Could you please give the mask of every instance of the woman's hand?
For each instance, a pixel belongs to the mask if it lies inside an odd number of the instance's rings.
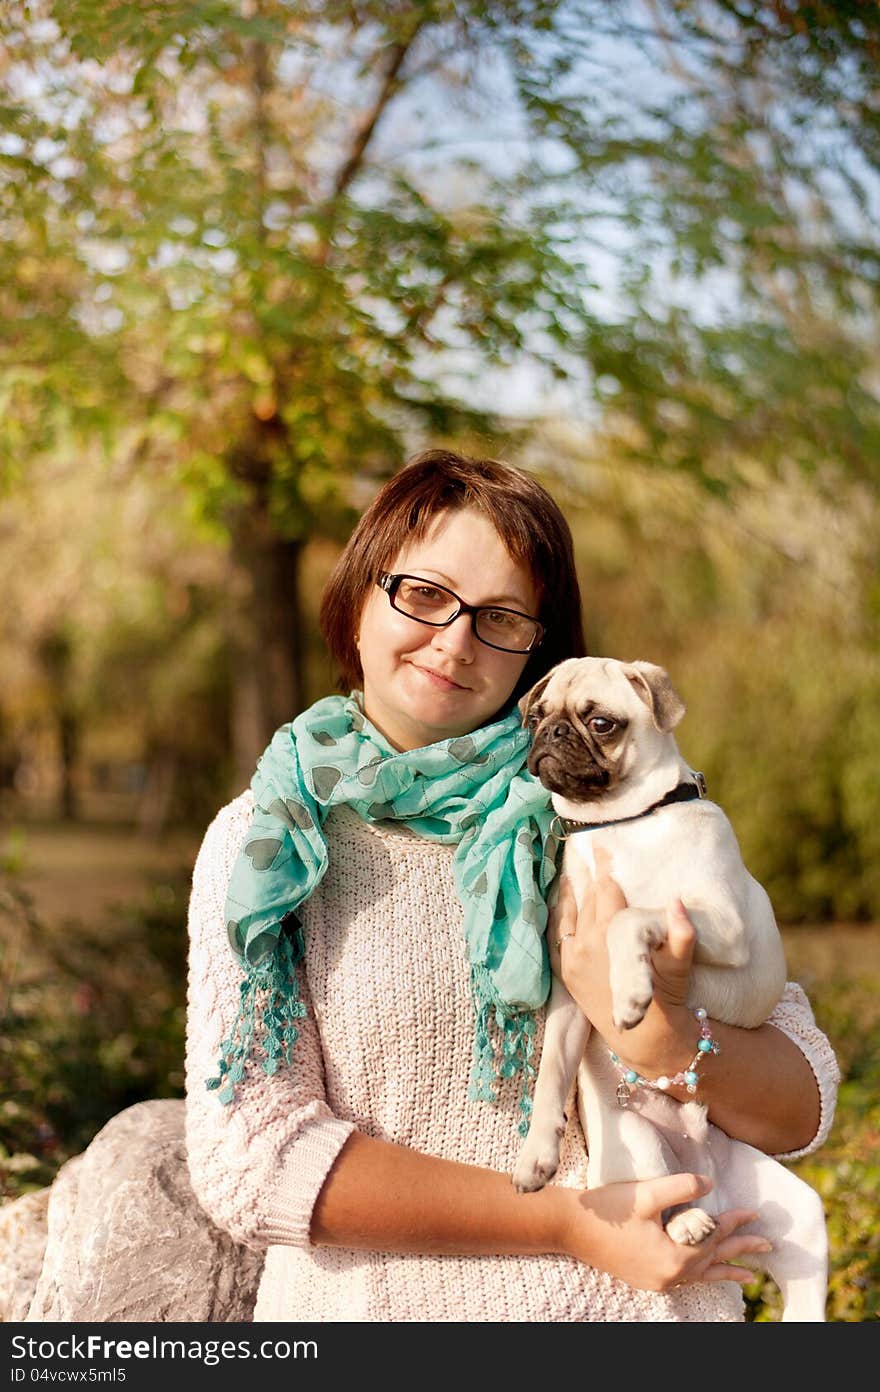
[[[711,1183],[704,1175],[680,1174],[644,1181],[615,1183],[588,1190],[565,1190],[566,1199],[570,1194],[567,1228],[562,1243],[567,1254],[641,1289],[665,1292],[683,1284],[732,1280],[746,1283],[754,1279],[754,1270],[735,1264],[749,1253],[768,1252],[771,1245],[761,1236],[737,1231],[758,1216],[748,1209],[731,1210],[718,1217],[715,1231],[697,1245],[687,1246],[674,1243],[664,1232],[660,1216],[665,1208],[695,1200],[710,1191]]]
[[[612,1019],[606,934],[610,920],[627,904],[621,889],[608,875],[608,856],[596,851],[596,879],[591,881],[578,913],[573,889],[567,878],[561,879],[557,903],[551,914],[547,931],[552,967],[607,1044],[629,1066],[650,1077],[678,1073],[693,1058],[699,1032],[687,1002],[696,933],[679,900],[667,910],[668,939],[652,953],[654,997],[642,1022],[631,1030],[617,1031]]]
[[[587,888],[579,914],[572,886],[563,877],[548,928],[551,965],[592,1024],[622,1061],[646,1077],[673,1076],[693,1059],[699,1031],[687,1004],[696,932],[680,904],[667,908],[668,940],[652,953],[655,996],[642,1022],[632,1030],[617,1031],[612,1022],[606,935],[611,918],[627,903],[619,886],[610,878],[608,857],[596,852],[596,879]],[[810,1145],[820,1123],[820,1094],[812,1068],[798,1044],[768,1023],[755,1029],[736,1028],[713,1019],[710,1028],[722,1051],[700,1077],[698,1099],[708,1106],[710,1120],[728,1134],[770,1154],[783,1154]],[[670,1095],[682,1101],[689,1099],[685,1088],[671,1088]]]

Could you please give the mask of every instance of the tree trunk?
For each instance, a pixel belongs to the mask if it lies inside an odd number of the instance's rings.
[[[163,745],[149,751],[147,762],[147,776],[146,785],[139,803],[137,821],[138,835],[146,840],[158,841],[167,826],[175,792],[179,763],[179,753],[174,749]]]
[[[63,821],[74,821],[79,816],[75,782],[79,745],[79,719],[73,691],[74,646],[70,634],[62,625],[46,631],[38,641],[37,650],[50,689],[57,734],[57,751],[60,789],[58,812]]]
[[[65,701],[62,694],[58,711],[58,733],[61,769],[60,812],[63,821],[76,821],[78,817],[78,802],[76,790],[75,777],[79,745],[79,723],[77,715]]]
[[[261,506],[239,511],[232,523],[232,577],[229,617],[229,632],[232,666],[231,689],[231,725],[233,793],[249,785],[257,760],[277,728],[299,714],[303,693],[301,623],[299,597],[299,562],[303,541],[279,538]]]

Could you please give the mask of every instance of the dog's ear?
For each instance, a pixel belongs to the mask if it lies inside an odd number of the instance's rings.
[[[549,683],[552,672],[542,677],[528,692],[523,695],[518,703],[523,725],[525,725],[529,710],[532,706],[541,696]]]
[[[623,671],[636,693],[650,708],[655,728],[664,733],[671,731],[679,722],[685,713],[686,706],[675,690],[665,669],[647,662],[635,662],[624,666]]]

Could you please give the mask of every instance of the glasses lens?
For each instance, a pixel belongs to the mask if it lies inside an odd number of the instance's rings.
[[[436,624],[443,624],[453,616],[459,607],[457,597],[442,587],[434,585],[429,582],[403,576],[398,585],[393,604],[402,612],[421,621]]]
[[[444,587],[418,577],[396,576],[391,602],[394,608],[414,619],[431,625],[442,626],[452,621],[461,610],[461,602],[455,594]],[[508,652],[529,652],[540,637],[541,627],[537,621],[515,611],[486,607],[473,611],[476,636],[486,644]]]
[[[539,626],[535,620],[515,612],[501,609],[480,609],[476,616],[476,628],[477,636],[488,644],[512,652],[524,652],[529,651],[539,632]]]

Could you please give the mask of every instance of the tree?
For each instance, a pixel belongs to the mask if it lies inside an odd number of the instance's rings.
[[[16,324],[0,363],[8,405],[0,458],[11,478],[33,455],[103,431],[119,467],[170,472],[231,534],[229,629],[233,653],[236,766],[245,775],[270,731],[298,707],[298,570],[305,536],[346,529],[371,486],[423,438],[454,438],[490,449],[511,438],[511,425],[470,378],[530,361],[547,381],[570,379],[573,411],[589,422],[601,410],[634,457],[691,472],[718,491],[743,482],[750,453],[809,470],[828,488],[837,469],[875,479],[878,425],[875,346],[878,246],[869,215],[880,149],[874,88],[880,17],[874,6],[775,3],[499,0],[146,0],[48,0],[7,6],[5,233],[18,254],[0,286],[5,321]]]
[[[156,478],[141,470],[120,489],[97,449],[68,460],[32,459],[25,480],[8,496],[0,498],[0,650],[0,736],[5,735],[8,783],[21,762],[44,807],[57,777],[57,809],[68,820],[91,810],[79,795],[87,788],[86,765],[144,770],[138,821],[143,832],[158,831],[171,817],[201,820],[224,792],[228,775],[225,707],[228,684],[222,621],[225,552],[222,536],[181,510],[179,489],[171,479]]]

